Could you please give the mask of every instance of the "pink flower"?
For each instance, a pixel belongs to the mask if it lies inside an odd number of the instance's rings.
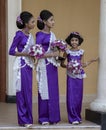
[[[64,50],[68,47],[67,46],[66,42],[65,42],[61,40],[57,40],[51,43],[51,49],[54,49],[55,51],[55,48],[60,49],[62,51],[66,51]]]
[[[45,51],[41,45],[35,45],[31,46],[31,48],[29,49],[29,53],[31,56],[35,56],[34,57],[39,59],[40,57],[41,59],[43,55],[44,57]]]
[[[67,67],[68,71],[72,74],[80,74],[82,70],[82,67],[80,61],[76,60],[72,60],[68,63]]]

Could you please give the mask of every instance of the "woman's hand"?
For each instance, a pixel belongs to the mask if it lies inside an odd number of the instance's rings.
[[[59,56],[59,51],[57,51],[53,52],[45,53],[43,57],[41,58],[46,58],[55,57]]]
[[[58,51],[54,51],[56,52],[52,52],[51,55],[52,57],[56,57],[60,55],[60,52]]]
[[[29,53],[21,52],[17,52],[16,51],[15,56],[25,56],[30,57],[30,54]]]

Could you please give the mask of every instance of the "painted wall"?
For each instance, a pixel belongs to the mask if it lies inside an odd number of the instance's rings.
[[[7,57],[8,61],[7,64],[8,62],[7,67],[7,85],[6,94],[10,96],[12,96],[16,95],[16,89],[13,85],[13,79],[12,81],[13,77],[13,66],[15,58],[15,57],[8,55],[8,52],[10,47],[13,40],[13,36],[14,37],[17,30],[16,23],[16,19],[19,14],[21,11],[21,0],[16,1],[12,0],[7,0],[7,36],[8,34],[7,39],[8,43],[7,50]]]
[[[72,31],[76,31],[80,32],[84,39],[84,43],[80,46],[85,50],[85,61],[86,61],[94,57],[98,56],[98,49],[99,29],[99,18],[100,4],[100,0],[55,0],[22,0],[22,10],[26,10],[32,12],[34,15],[36,20],[38,16],[40,11],[43,9],[47,9],[51,11],[54,15],[55,19],[55,26],[52,31],[56,34],[57,38],[61,39],[65,39],[70,32]],[[98,71],[98,63],[94,63],[85,69],[86,73],[87,73],[87,77],[84,81],[84,94],[86,95],[95,94],[96,92],[97,85]],[[60,68],[59,69],[59,75],[60,93],[61,95],[65,95],[66,89],[66,72],[64,69]],[[35,71],[34,73],[34,94],[36,94],[37,88],[36,84]],[[32,33],[33,33],[34,36],[35,34],[38,30],[36,27],[35,28]]]

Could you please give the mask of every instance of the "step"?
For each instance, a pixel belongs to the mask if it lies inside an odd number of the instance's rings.
[[[68,129],[73,130],[99,130],[102,128],[100,126],[94,123],[88,121],[84,121],[82,124],[78,125],[72,125],[68,123],[62,123],[54,125],[44,125],[46,126],[42,125],[44,126],[38,124],[34,124],[31,129],[42,130],[70,130]],[[18,126],[14,124],[15,125],[0,125],[0,130],[27,130],[27,128]]]

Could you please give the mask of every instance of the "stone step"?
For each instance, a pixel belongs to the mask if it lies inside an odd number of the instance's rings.
[[[67,123],[63,123],[54,125],[44,125],[46,126],[42,125],[44,126],[37,124],[33,125],[31,128],[31,129],[42,130],[70,130],[68,129],[73,130],[99,130],[102,128],[100,126],[95,124],[96,123],[87,122],[89,121],[84,121],[82,124],[78,125],[72,125]],[[20,127],[16,125],[15,127],[15,125],[11,126],[13,125],[4,125],[6,126],[0,125],[0,130],[28,130],[28,129],[24,127]]]
[[[29,129],[33,129],[36,130],[34,129],[39,130],[69,130],[67,129],[74,130],[100,130],[102,129],[95,127],[97,128],[85,127],[87,128],[83,127],[67,127],[69,128],[64,127],[66,128],[62,127],[53,128],[41,127],[43,128],[39,127],[41,128],[37,127],[33,127]],[[0,130],[28,130],[28,128],[16,127],[0,127]]]

